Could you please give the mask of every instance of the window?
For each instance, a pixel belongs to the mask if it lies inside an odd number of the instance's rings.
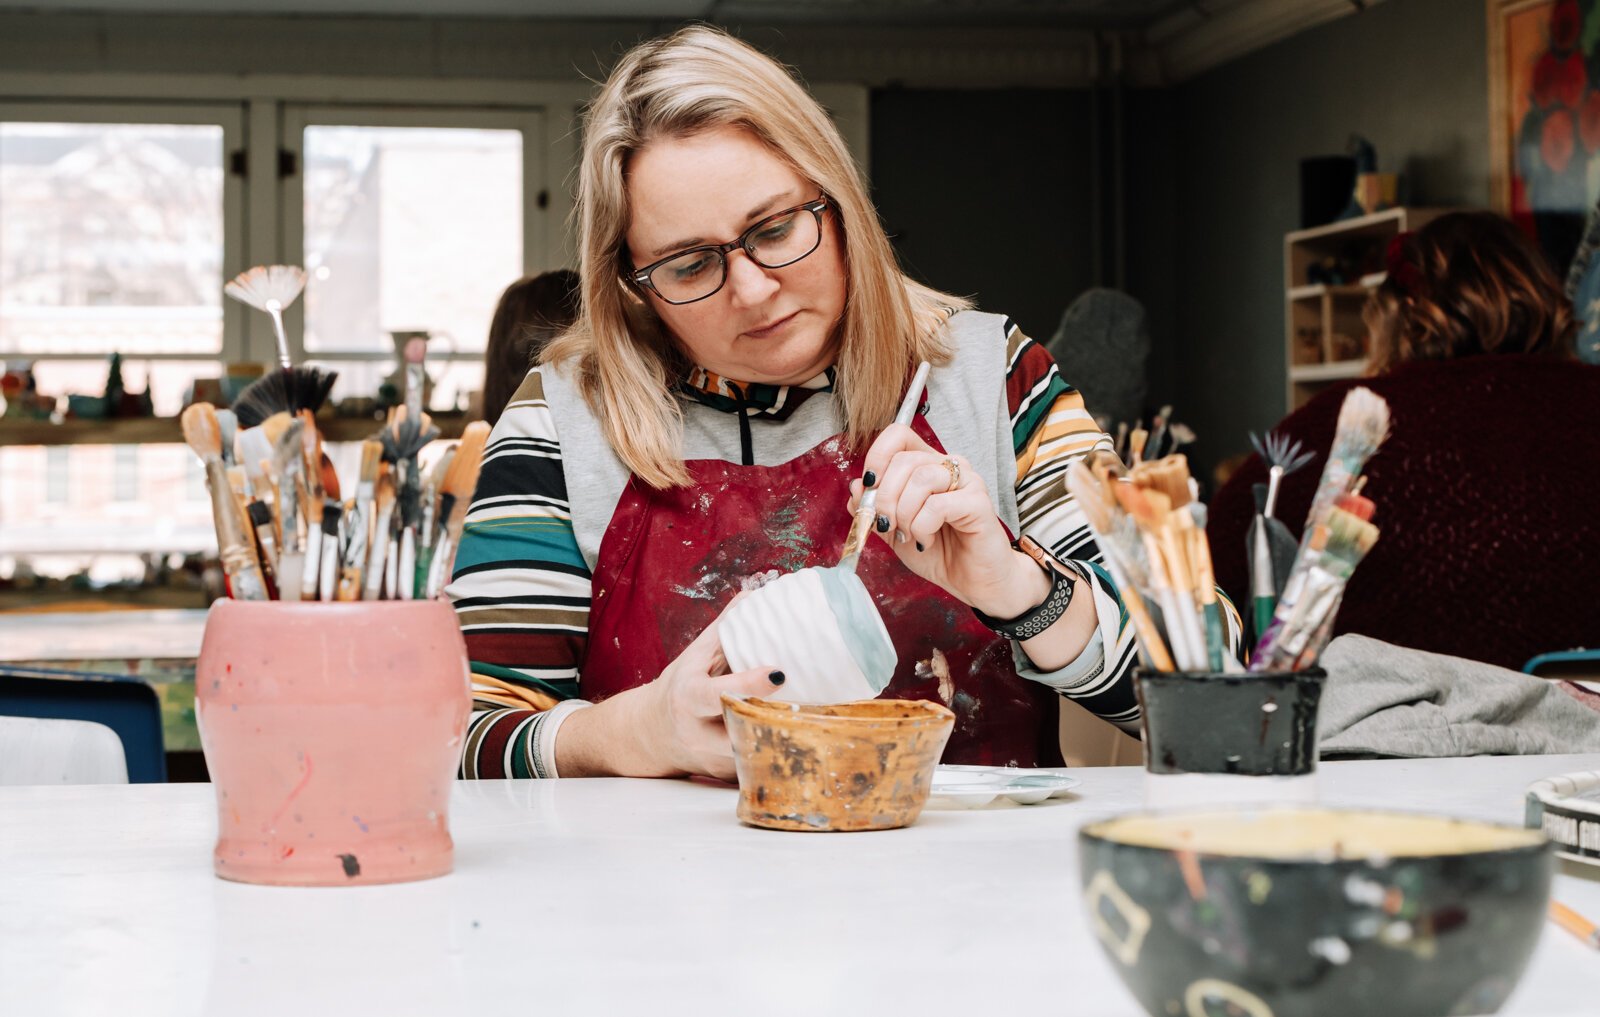
[[[468,393],[482,385],[481,357],[496,301],[504,288],[524,274],[528,250],[542,250],[543,239],[530,224],[529,197],[540,190],[541,161],[527,157],[543,130],[538,111],[388,111],[298,107],[285,116],[286,144],[299,146],[299,244],[310,279],[299,315],[304,356],[341,372],[335,395],[373,395],[398,370],[399,333],[428,332],[433,409],[464,408]]]

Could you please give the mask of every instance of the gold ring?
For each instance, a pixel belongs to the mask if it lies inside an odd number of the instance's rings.
[[[948,487],[946,493],[956,490],[960,484],[961,470],[959,463],[952,458],[947,458],[942,461],[942,464],[950,474],[950,482]]]

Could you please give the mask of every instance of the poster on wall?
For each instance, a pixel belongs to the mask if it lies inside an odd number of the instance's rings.
[[[1583,235],[1586,217],[1600,195],[1600,0],[1489,0],[1490,95],[1493,189],[1497,209],[1508,214],[1536,240],[1559,273],[1566,270]]]

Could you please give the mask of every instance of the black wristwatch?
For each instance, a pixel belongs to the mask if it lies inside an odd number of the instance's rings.
[[[1060,618],[1068,610],[1077,584],[1073,578],[1055,566],[1049,553],[1029,536],[1021,535],[1012,544],[1013,548],[1029,556],[1051,579],[1050,592],[1041,604],[1017,617],[1009,620],[996,620],[973,607],[973,612],[978,621],[999,634],[1020,641],[1030,639],[1042,633]]]

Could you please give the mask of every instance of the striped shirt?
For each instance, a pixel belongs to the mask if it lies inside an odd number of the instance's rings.
[[[535,368],[516,392],[492,435],[447,592],[456,607],[472,661],[475,703],[460,772],[465,778],[538,777],[553,773],[553,718],[568,709],[549,710],[562,701],[580,699],[592,576],[574,529],[558,431],[546,394],[545,368]],[[1113,447],[1085,408],[1082,396],[1061,378],[1050,355],[1006,319],[1005,397],[1015,468],[1015,496],[1020,527],[1087,583],[1093,594],[1098,621],[1095,634],[1077,660],[1054,672],[1042,673],[1014,646],[1017,673],[1048,685],[1124,730],[1136,731],[1139,715],[1131,678],[1137,655],[1132,627],[1085,520],[1065,486],[1069,466],[1092,450]],[[803,403],[833,390],[832,369],[803,386],[743,386],[698,369],[681,386],[681,397],[723,412],[784,420]],[[750,452],[748,420],[729,431],[723,457],[733,462]],[[1230,641],[1237,642],[1237,625],[1230,609]]]

